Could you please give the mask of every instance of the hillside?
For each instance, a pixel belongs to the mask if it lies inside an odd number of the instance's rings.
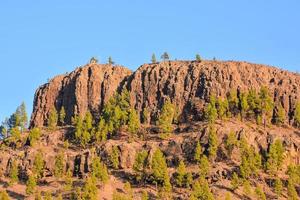
[[[0,155],[1,188],[7,191],[11,199],[34,199],[39,191],[44,197],[50,192],[53,197],[67,199],[184,199],[265,199],[298,199],[300,194],[300,169],[299,165],[300,129],[300,75],[273,67],[243,62],[225,61],[165,61],[160,63],[144,64],[134,72],[122,66],[92,63],[76,69],[71,73],[55,77],[37,89],[35,96],[29,130],[23,130],[17,125],[10,130],[10,136],[2,141]],[[34,180],[36,185],[28,193],[28,180]],[[38,166],[37,157],[41,160]]]

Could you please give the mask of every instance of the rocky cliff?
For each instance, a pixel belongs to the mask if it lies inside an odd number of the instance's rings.
[[[31,122],[31,126],[45,126],[50,110],[53,106],[59,111],[63,105],[66,110],[67,116],[67,123],[71,123],[71,117],[75,114],[84,113],[89,109],[96,119],[99,115],[104,104],[114,93],[126,88],[130,91],[132,104],[141,114],[145,108],[150,112],[151,120],[154,121],[160,109],[165,101],[169,99],[176,105],[182,121],[199,119],[202,110],[210,94],[215,94],[223,97],[232,90],[243,91],[251,89],[258,89],[262,86],[267,86],[270,90],[276,103],[281,103],[288,114],[287,122],[291,123],[292,121],[295,102],[300,99],[300,76],[296,74],[273,67],[243,62],[223,61],[204,61],[200,62],[194,61],[168,61],[164,62],[151,64],[145,64],[140,67],[133,73],[125,67],[108,65],[91,64],[78,68],[69,74],[55,77],[48,83],[40,87],[36,92]]]

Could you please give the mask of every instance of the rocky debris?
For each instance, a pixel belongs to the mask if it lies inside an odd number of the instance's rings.
[[[129,70],[123,67],[118,66],[94,64],[89,64],[76,70],[69,74],[55,77],[48,83],[40,87],[36,92],[31,122],[31,126],[41,126],[45,125],[48,117],[49,111],[53,106],[59,111],[63,105],[67,114],[67,123],[70,124],[73,114],[83,114],[89,109],[97,120],[104,104],[116,92],[126,88],[130,91],[132,104],[138,111],[140,115],[146,108],[149,113],[150,121],[154,122],[162,106],[167,99],[170,99],[176,106],[180,121],[185,122],[192,120],[197,120],[201,118],[203,109],[211,93],[224,98],[231,90],[245,91],[252,89],[258,90],[262,86],[268,86],[276,103],[280,102],[288,114],[287,122],[292,123],[292,119],[296,100],[300,98],[300,76],[294,73],[289,72],[272,67],[244,62],[224,61],[204,61],[200,62],[192,61],[169,61],[153,64],[145,64],[140,67],[133,73]]]

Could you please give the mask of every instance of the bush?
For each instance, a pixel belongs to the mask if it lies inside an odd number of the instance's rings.
[[[36,181],[36,177],[33,175],[29,176],[29,177],[26,184],[26,194],[33,194],[35,192],[35,188],[37,184]]]
[[[114,169],[118,169],[119,167],[119,150],[117,146],[113,146],[112,151],[110,156],[110,160],[112,164],[112,166]]]
[[[60,178],[61,178],[64,172],[64,156],[62,152],[60,152],[57,156],[56,154],[55,160],[54,173],[55,177]]]
[[[101,183],[105,184],[109,179],[109,177],[106,165],[103,163],[101,161],[99,157],[95,157],[92,161],[92,175],[100,180]]]
[[[38,179],[39,178],[43,177],[43,173],[45,162],[43,159],[43,156],[41,152],[38,152],[35,157],[33,165],[33,171],[36,175]]]

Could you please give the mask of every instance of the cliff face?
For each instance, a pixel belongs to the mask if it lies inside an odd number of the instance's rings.
[[[112,67],[108,65],[89,64],[84,67],[79,68],[67,75],[61,75],[54,78],[48,83],[40,87],[36,92],[34,100],[33,111],[31,119],[31,127],[40,127],[46,124],[50,109],[54,107],[59,111],[63,106],[66,111],[66,122],[70,124],[72,116],[75,114],[85,113],[89,109],[95,117],[99,114],[105,102],[115,93],[122,81],[125,81],[126,79],[131,73],[129,69],[119,66]]]
[[[72,115],[80,113],[84,113],[89,109],[97,119],[105,102],[116,92],[120,92],[122,88],[126,88],[130,91],[132,104],[141,114],[146,107],[150,113],[152,122],[154,121],[160,109],[165,101],[169,99],[176,105],[182,121],[199,119],[202,110],[208,99],[209,95],[213,93],[219,96],[225,97],[230,90],[246,91],[252,88],[257,90],[262,86],[267,86],[270,90],[276,103],[281,103],[288,114],[287,121],[291,122],[296,101],[300,99],[300,76],[293,73],[281,70],[277,68],[243,62],[234,62],[204,61],[200,62],[192,61],[169,61],[160,63],[143,65],[133,73],[129,70],[123,67],[117,67],[109,65],[102,65],[94,64],[85,66],[76,70],[68,75],[56,77],[49,82],[38,89],[35,96],[33,112],[31,122],[31,126],[43,126],[46,122],[51,106],[55,106],[58,111],[64,106],[67,114],[67,122],[70,123]]]

